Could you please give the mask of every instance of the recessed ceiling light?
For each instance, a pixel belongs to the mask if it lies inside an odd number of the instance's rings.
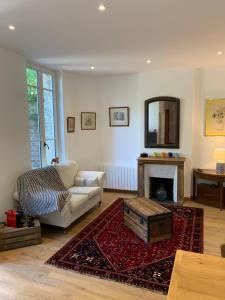
[[[93,66],[91,66],[91,70],[95,70],[95,67]]]
[[[102,12],[106,10],[106,6],[104,4],[100,4],[98,8],[98,10]]]
[[[151,60],[147,59],[149,60],[146,60],[146,63],[149,64],[151,63]]]
[[[218,51],[217,54],[217,55],[221,55],[222,53],[222,51]]]
[[[14,31],[15,30],[15,26],[11,25],[8,26],[9,30]]]

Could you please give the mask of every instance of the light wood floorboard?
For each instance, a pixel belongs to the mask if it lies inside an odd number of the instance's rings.
[[[86,214],[72,225],[66,233],[61,230],[52,227],[43,232],[43,243],[39,245],[16,249],[0,253],[0,300],[25,300],[32,299],[49,300],[58,299],[62,300],[66,299],[93,300],[114,300],[118,299],[141,300],[145,299],[152,300],[166,300],[165,296],[159,293],[155,293],[139,288],[132,287],[127,285],[84,275],[70,271],[59,269],[43,263],[50,257],[85,226],[89,223],[107,207],[119,197],[133,197],[133,195],[127,195],[112,193],[104,193],[104,200],[102,206],[94,209]],[[205,208],[204,231],[204,237],[205,253],[215,255],[220,255],[220,245],[225,242],[225,211],[200,205],[192,202],[186,202],[185,205]]]

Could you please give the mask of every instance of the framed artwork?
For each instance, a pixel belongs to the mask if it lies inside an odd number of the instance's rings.
[[[81,112],[81,129],[84,130],[96,130],[96,113],[94,112]]]
[[[67,132],[70,133],[75,132],[75,117],[67,117]]]
[[[206,122],[205,127],[205,135],[208,136],[225,136],[225,99],[213,99],[209,100],[206,100],[206,119],[205,117]]]
[[[129,107],[109,107],[109,121],[110,127],[114,127],[129,126]]]

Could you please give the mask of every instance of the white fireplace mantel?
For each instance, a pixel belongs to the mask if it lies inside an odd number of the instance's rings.
[[[185,158],[183,157],[174,158],[164,157],[154,157],[148,156],[150,157],[142,157],[138,158],[138,196],[143,197],[148,195],[148,191],[145,190],[148,188],[148,185],[145,177],[151,174],[155,173],[156,177],[160,177],[157,173],[161,173],[161,178],[166,177],[170,177],[168,171],[168,166],[176,166],[176,178],[175,176],[176,189],[175,202],[182,205],[184,200],[184,166]]]

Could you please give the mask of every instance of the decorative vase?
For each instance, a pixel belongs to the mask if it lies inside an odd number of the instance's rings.
[[[160,201],[165,201],[167,198],[167,191],[162,187],[164,186],[161,186],[157,189],[156,194],[156,199]]]

